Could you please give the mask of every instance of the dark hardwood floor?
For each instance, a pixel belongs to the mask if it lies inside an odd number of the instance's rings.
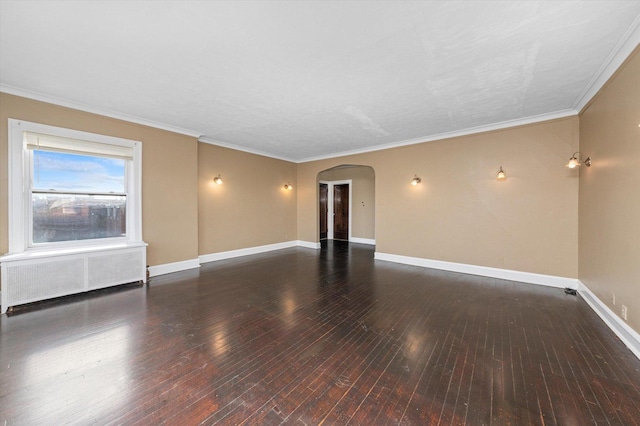
[[[297,248],[206,264],[199,269],[151,278],[149,286],[127,286],[25,306],[0,319],[0,425],[117,424],[295,424],[518,425],[541,424],[577,425],[600,424],[631,425],[640,423],[640,363],[579,296],[566,295],[559,289],[374,261],[372,247],[336,242],[319,251]]]

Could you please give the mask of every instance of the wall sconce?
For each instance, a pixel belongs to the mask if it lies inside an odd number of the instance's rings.
[[[417,175],[414,175],[414,177],[411,182],[411,185],[415,186],[421,182],[421,178],[417,177]]]
[[[502,168],[502,166],[500,166],[500,170],[497,173],[497,180],[506,180],[506,174]]]
[[[293,186],[289,183],[288,183],[284,185],[284,189],[288,190],[292,190],[293,188]]]
[[[223,184],[221,176],[219,175],[213,179],[213,182],[219,185]]]
[[[588,168],[591,164],[591,160],[589,156],[582,162],[579,160],[580,156],[580,152],[575,152],[569,160],[565,167],[567,167],[571,169],[575,168],[581,165],[581,164],[585,164]]]

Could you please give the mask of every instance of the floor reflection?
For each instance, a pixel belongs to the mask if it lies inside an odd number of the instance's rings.
[[[24,381],[27,387],[25,398],[33,393],[32,387],[37,388],[37,402],[33,404],[31,415],[34,419],[45,418],[50,414],[51,407],[66,407],[70,406],[83,407],[93,406],[93,415],[100,419],[115,408],[126,403],[128,398],[129,376],[129,364],[126,360],[130,353],[130,331],[128,325],[122,325],[115,328],[86,336],[70,342],[54,346],[28,356],[24,370]],[[60,380],[65,376],[74,378]],[[94,407],[101,407],[97,411]]]
[[[18,315],[0,317],[0,424],[279,424],[284,423],[329,424],[487,424],[492,423],[535,424],[542,418],[550,423],[588,424],[593,409],[605,423],[633,423],[640,394],[635,384],[639,363],[580,298],[564,296],[562,290],[372,260],[375,247],[329,240],[318,250],[291,248],[251,256],[204,264],[199,270],[154,277],[148,286],[38,305]],[[596,396],[615,395],[591,405],[582,392],[586,389]],[[599,368],[602,380],[595,379],[592,368]]]
[[[124,290],[102,292],[102,299],[93,294],[61,300],[57,306],[51,301],[21,310],[18,315],[1,317],[0,343],[0,423],[15,424],[48,424],[72,422],[88,423],[97,422],[119,408],[126,407],[129,401],[132,378],[132,356],[136,351],[136,326],[144,325],[144,321],[136,322],[132,317],[145,318],[146,298],[144,290],[140,287],[131,287]],[[111,317],[107,301],[120,304],[132,316]]]

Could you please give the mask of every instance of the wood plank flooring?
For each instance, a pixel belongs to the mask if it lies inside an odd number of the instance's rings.
[[[127,286],[25,306],[0,319],[0,425],[114,424],[139,425],[251,424],[464,425],[580,425],[599,424],[632,425],[640,423],[640,363],[579,296],[568,296],[558,289],[408,266],[373,260],[373,247],[337,242],[325,244],[321,251],[297,248],[206,264],[198,269],[152,278],[148,286]]]

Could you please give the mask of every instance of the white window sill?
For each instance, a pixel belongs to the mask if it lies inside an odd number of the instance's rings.
[[[149,244],[143,241],[137,242],[124,242],[88,245],[69,247],[62,247],[44,248],[30,249],[17,253],[10,253],[0,257],[0,262],[8,262],[28,260],[32,260],[36,259],[87,253],[127,249],[132,248],[145,247]]]

